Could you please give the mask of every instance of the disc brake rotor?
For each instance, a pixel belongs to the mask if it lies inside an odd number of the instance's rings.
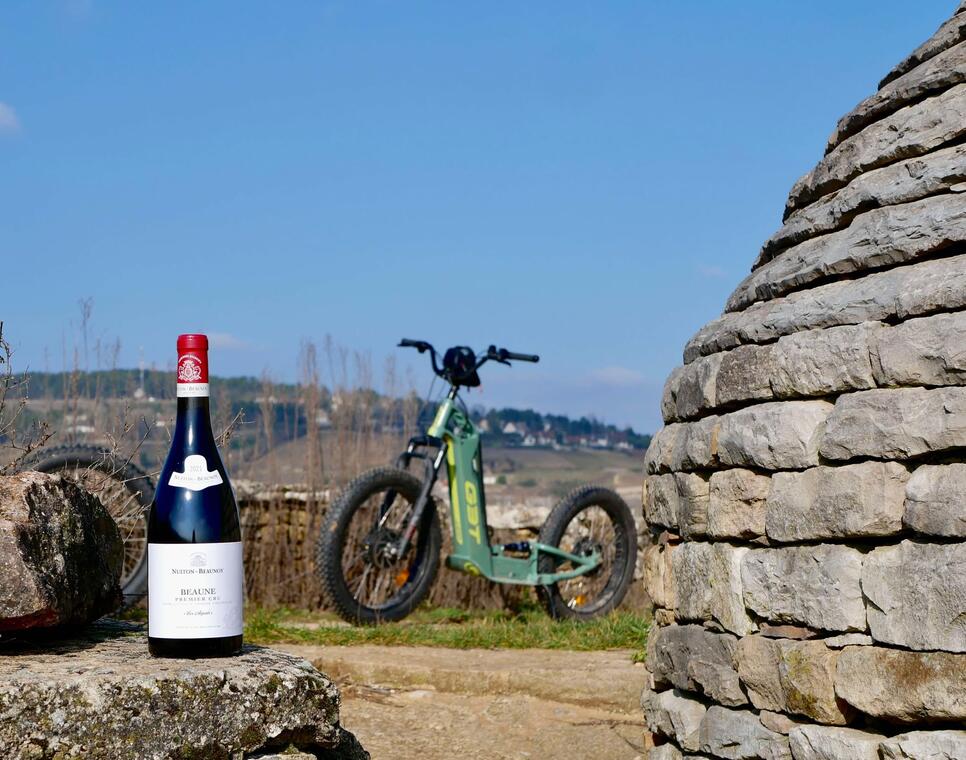
[[[367,563],[381,569],[391,568],[398,561],[394,549],[400,537],[399,533],[391,529],[383,527],[378,529],[367,537],[364,542]]]

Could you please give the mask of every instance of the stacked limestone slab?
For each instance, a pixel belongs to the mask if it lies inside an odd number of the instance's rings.
[[[652,680],[642,699],[658,759],[694,757],[814,760],[901,758],[966,758],[966,481],[966,103],[966,2],[933,36],[885,78],[877,91],[839,121],[822,161],[790,191],[783,227],[765,243],[750,273],[729,298],[724,315],[698,330],[666,385],[662,406],[666,426],[655,437],[646,458],[645,517],[657,541],[647,550],[645,584],[656,608],[647,661]]]

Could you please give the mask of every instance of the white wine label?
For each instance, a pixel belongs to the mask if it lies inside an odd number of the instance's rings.
[[[211,638],[240,635],[242,631],[243,589],[242,542],[224,543],[176,544],[148,544],[148,635],[152,637],[180,639]]]
[[[212,486],[222,484],[223,480],[218,470],[209,471],[206,459],[203,455],[194,454],[186,457],[184,462],[185,468],[184,472],[172,472],[167,485],[183,488],[194,491],[199,491]]]
[[[207,382],[203,383],[191,382],[177,382],[177,397],[209,397],[209,385]]]

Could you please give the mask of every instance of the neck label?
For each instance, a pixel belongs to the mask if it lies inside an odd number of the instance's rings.
[[[197,383],[177,382],[177,397],[209,397],[209,383]]]
[[[200,491],[212,486],[223,484],[223,479],[217,470],[209,471],[206,459],[203,455],[194,454],[185,457],[185,472],[173,472],[168,482],[169,486],[184,488],[193,491]]]
[[[209,397],[207,352],[200,350],[179,352],[177,371],[177,397]]]

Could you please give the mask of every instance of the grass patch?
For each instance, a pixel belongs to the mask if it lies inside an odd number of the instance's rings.
[[[373,644],[395,646],[431,646],[464,649],[470,648],[503,649],[531,648],[582,651],[617,649],[634,649],[634,661],[641,661],[649,626],[639,614],[621,611],[584,623],[552,620],[541,609],[528,607],[518,612],[487,612],[440,608],[418,610],[404,621],[376,626],[359,627],[338,625],[334,615],[287,609],[268,610],[255,608],[247,615],[245,631],[246,640],[261,644],[292,643],[327,645],[350,645]]]

